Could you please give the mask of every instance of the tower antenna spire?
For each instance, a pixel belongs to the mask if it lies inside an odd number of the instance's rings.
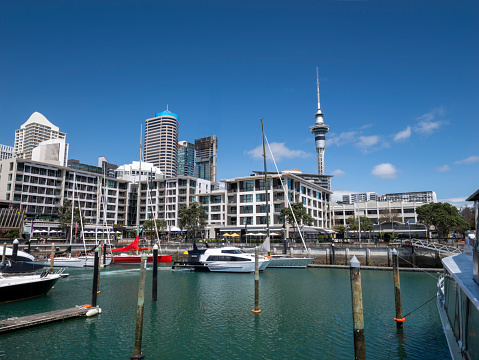
[[[316,68],[317,72],[317,98],[318,108],[316,109],[321,109],[320,104],[320,98],[319,81],[319,76],[318,67]]]

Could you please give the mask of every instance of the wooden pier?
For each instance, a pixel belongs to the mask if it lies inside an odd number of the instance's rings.
[[[88,308],[83,306],[76,306],[76,307],[31,315],[17,318],[11,318],[3,320],[0,320],[0,334],[37,326],[63,321],[69,319],[90,316],[86,314],[90,311],[92,316],[102,311],[97,307],[92,307]]]

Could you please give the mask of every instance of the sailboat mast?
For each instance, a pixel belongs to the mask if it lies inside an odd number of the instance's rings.
[[[141,163],[142,155],[141,157],[142,149],[142,125],[140,125],[140,145],[139,166],[138,182],[137,199],[137,220],[136,218],[137,226],[137,234],[138,238],[140,234],[140,193],[141,181],[140,183],[141,177]]]
[[[268,191],[267,166],[266,158],[265,143],[265,137],[264,132],[263,119],[259,119],[261,120],[262,132],[263,155],[264,159],[264,175],[265,189],[266,209],[266,213],[267,235],[266,239],[267,247],[267,251],[269,257],[270,255],[270,237],[269,216],[269,212]]]

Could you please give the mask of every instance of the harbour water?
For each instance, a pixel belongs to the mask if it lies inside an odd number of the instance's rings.
[[[349,269],[268,269],[260,274],[260,315],[250,313],[254,306],[254,274],[198,273],[160,268],[158,276],[158,302],[151,302],[152,271],[150,267],[147,272],[142,350],[147,359],[354,359]],[[133,352],[139,273],[139,266],[114,265],[102,271],[98,301],[103,313],[95,317],[71,320],[0,336],[0,359],[128,359]],[[362,270],[362,283],[367,357],[371,359],[449,359],[449,353],[434,299],[405,318],[403,335],[397,335],[394,319],[394,296],[392,272]],[[91,303],[92,269],[69,269],[70,277],[59,281],[47,296],[21,302],[0,305],[0,317],[5,318],[66,308]],[[401,272],[401,283],[403,314],[409,313],[435,296],[437,274]]]

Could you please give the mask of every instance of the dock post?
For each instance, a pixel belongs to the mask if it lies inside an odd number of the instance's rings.
[[[3,247],[2,262],[5,262],[6,254],[7,243],[5,242],[4,241]]]
[[[103,246],[103,265],[106,266],[106,257],[107,249],[107,245],[104,241]]]
[[[387,263],[388,267],[391,267],[391,263],[392,259],[391,258],[391,254],[389,248],[385,248],[387,249]]]
[[[368,247],[366,250],[366,265],[369,266],[371,261],[371,251]]]
[[[142,359],[146,356],[141,352],[142,340],[143,317],[144,305],[144,294],[145,284],[146,266],[147,254],[143,253],[141,256],[140,275],[137,312],[135,333],[134,354],[130,356],[130,359]]]
[[[261,311],[259,308],[259,257],[259,250],[257,245],[255,248],[255,259],[254,286],[255,290],[254,295],[255,297],[254,302],[255,302],[254,306],[254,310],[251,311],[254,313],[260,313]]]
[[[153,269],[152,296],[152,300],[155,301],[157,300],[157,283],[158,263],[158,246],[156,243],[153,247]]]
[[[179,262],[180,258],[180,251],[178,246],[177,248],[177,259]]]
[[[325,250],[325,264],[331,264],[331,257],[330,250],[331,249],[327,248]]]
[[[399,266],[398,259],[398,253],[396,249],[392,249],[392,253],[393,272],[394,276],[394,286],[395,304],[396,316],[394,319],[397,325],[397,330],[400,331],[403,329],[403,325],[404,319],[402,315],[402,308],[400,290]]]
[[[335,265],[335,248],[334,241],[331,245],[331,264]]]
[[[55,245],[53,242],[51,248],[51,254],[50,267],[50,271],[52,274],[54,265],[55,249]]]
[[[99,252],[98,262],[97,277],[97,293],[100,293],[100,276],[101,266],[102,248],[100,244],[97,248]],[[96,263],[93,264],[96,265]]]
[[[92,304],[91,302],[92,307],[96,307],[97,305],[98,284],[98,280],[99,274],[98,270],[99,268],[99,249],[98,246],[95,250],[94,255],[94,272],[93,276],[92,295]]]
[[[361,276],[360,273],[360,264],[355,255],[350,262],[350,269],[351,289],[352,299],[353,321],[354,340],[355,360],[366,360],[365,334],[364,333],[363,307],[362,300]]]
[[[349,258],[349,254],[350,250],[348,246],[345,250],[345,265],[348,264],[349,259],[347,258]]]
[[[12,257],[12,261],[15,262],[17,261],[18,249],[19,243],[18,239],[15,239],[13,242]]]

